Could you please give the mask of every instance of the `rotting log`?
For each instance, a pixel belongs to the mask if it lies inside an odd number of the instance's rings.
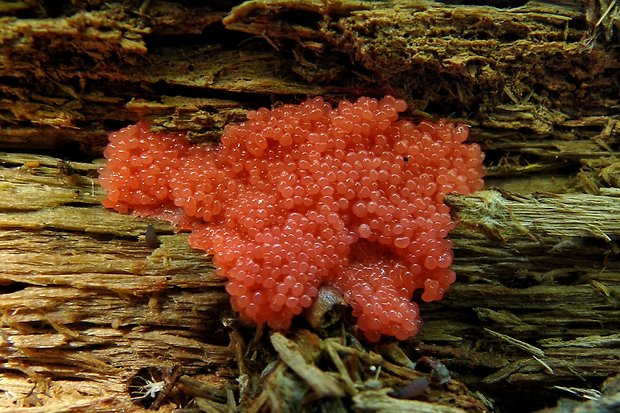
[[[205,4],[150,1],[141,3],[65,2],[0,2],[0,350],[0,406],[17,411],[65,411],[193,407],[205,411],[280,409],[293,411],[312,399],[325,396],[317,406],[330,411],[483,411],[498,407],[507,410],[527,394],[530,405],[518,405],[519,412],[537,409],[563,396],[603,394],[599,405],[618,399],[618,386],[603,381],[620,373],[620,197],[619,137],[620,133],[620,66],[618,5],[615,1],[489,2],[506,8],[422,1],[248,1],[234,8],[226,1]],[[107,133],[142,117],[158,128],[187,131],[194,142],[215,143],[224,124],[242,120],[246,110],[319,94],[332,100],[389,93],[406,98],[414,108],[407,117],[447,116],[473,125],[472,136],[486,150],[489,173],[486,192],[448,199],[458,224],[453,232],[458,280],[442,302],[422,306],[423,331],[409,342],[372,346],[356,340],[346,313],[313,331],[303,321],[288,335],[273,334],[239,323],[229,308],[226,293],[207,256],[188,248],[185,234],[174,234],[169,224],[116,214],[98,206],[103,194],[95,181]],[[442,362],[457,379],[442,385],[431,380],[442,368],[413,362],[426,356]],[[396,399],[408,391],[416,400]]]

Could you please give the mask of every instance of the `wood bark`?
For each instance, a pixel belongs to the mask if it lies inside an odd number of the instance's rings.
[[[618,159],[620,128],[620,5],[615,1],[483,2],[256,0],[234,6],[228,2],[104,2],[92,0],[65,2],[10,1],[0,3],[0,406],[11,411],[121,411],[145,409],[205,411],[316,411],[508,411],[519,400],[518,411],[533,411],[569,395],[594,398],[587,406],[610,412],[620,401],[619,385],[612,378],[620,373],[620,163]],[[408,342],[373,345],[355,340],[351,320],[335,306],[316,324],[300,321],[289,334],[271,333],[239,322],[229,307],[226,293],[207,256],[186,246],[187,234],[175,234],[170,224],[114,213],[99,206],[103,195],[96,179],[108,133],[139,119],[148,119],[156,129],[185,130],[195,143],[215,144],[225,124],[242,120],[247,110],[320,94],[330,100],[390,93],[409,100],[408,118],[447,117],[472,125],[472,139],[483,146],[489,171],[486,190],[469,196],[451,196],[448,200],[458,225],[452,234],[458,280],[442,302],[421,305],[425,325],[420,334]],[[445,364],[453,379],[446,385],[438,381]]]

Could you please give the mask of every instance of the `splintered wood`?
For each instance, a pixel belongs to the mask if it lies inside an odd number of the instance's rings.
[[[597,408],[620,398],[616,377],[620,372],[620,214],[620,111],[619,3],[615,1],[501,2],[506,8],[422,1],[263,1],[198,3],[146,1],[137,6],[93,1],[0,3],[0,410],[19,412],[137,411],[188,408],[203,411],[350,411],[483,412],[497,408],[508,411],[527,394],[528,411],[554,404],[560,396],[590,398],[586,408]],[[413,109],[404,115],[413,119],[446,117],[472,125],[471,138],[484,148],[488,170],[486,191],[448,198],[457,225],[450,237],[454,242],[457,282],[441,302],[422,305],[425,325],[413,340],[372,346],[358,339],[340,298],[323,290],[319,305],[299,319],[290,333],[268,331],[240,322],[230,308],[224,286],[206,255],[187,247],[187,234],[176,234],[168,223],[113,213],[99,206],[103,195],[96,179],[108,133],[143,118],[157,130],[185,130],[194,143],[215,144],[226,124],[243,120],[247,110],[298,101],[301,96],[322,95],[329,101],[387,94],[405,98]]]

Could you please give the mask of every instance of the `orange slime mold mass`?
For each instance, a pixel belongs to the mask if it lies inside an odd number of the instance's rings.
[[[453,257],[451,242],[446,238],[453,225],[448,206],[443,203],[445,195],[452,192],[464,194],[483,188],[483,154],[477,144],[463,145],[468,136],[468,126],[451,124],[442,119],[437,123],[424,121],[416,125],[397,116],[408,107],[404,101],[388,96],[380,100],[362,97],[354,103],[343,101],[334,109],[319,96],[303,103],[249,112],[245,123],[226,126],[219,147],[191,146],[183,134],[152,133],[144,121],[112,134],[104,154],[107,160],[99,179],[108,196],[102,204],[123,213],[133,211],[139,215],[171,220],[180,228],[190,230],[189,245],[212,254],[219,274],[228,280],[226,286],[233,307],[243,318],[278,329],[289,328],[292,318],[314,303],[321,285],[331,285],[343,294],[367,339],[376,342],[383,334],[405,339],[416,334],[422,325],[417,304],[411,301],[415,290],[423,290],[421,297],[426,302],[440,299],[456,277],[450,267]]]

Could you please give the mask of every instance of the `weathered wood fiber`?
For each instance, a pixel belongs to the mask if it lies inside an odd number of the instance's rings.
[[[91,2],[0,2],[0,407],[19,412],[128,411],[151,407],[167,411],[182,407],[208,411],[297,411],[302,407],[327,411],[487,411],[493,409],[531,411],[572,395],[603,396],[591,403],[601,411],[611,411],[620,390],[611,377],[620,374],[620,164],[619,160],[620,92],[619,6],[616,1],[487,2],[498,7],[415,1],[248,1],[233,8],[232,2]],[[208,257],[187,247],[186,234],[175,234],[170,224],[107,212],[99,204],[103,195],[95,179],[108,133],[143,117],[157,128],[187,131],[194,142],[213,144],[226,124],[242,120],[246,110],[323,94],[329,100],[390,93],[404,97],[413,105],[406,117],[450,117],[472,125],[472,139],[484,146],[489,173],[486,190],[468,197],[454,196],[448,199],[458,224],[453,232],[458,280],[443,301],[421,307],[425,325],[420,335],[403,344],[372,346],[353,339],[350,320],[333,310],[331,324],[314,331],[302,320],[288,336],[258,332],[236,320]],[[441,366],[411,363],[424,355],[442,362],[456,379],[445,385],[434,382],[413,401],[392,397],[441,373]],[[334,395],[306,405],[313,396]]]

